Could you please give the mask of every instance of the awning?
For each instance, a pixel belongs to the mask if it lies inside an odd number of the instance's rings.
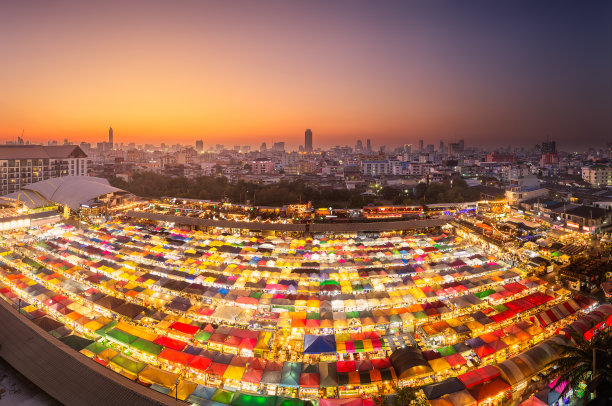
[[[336,352],[336,341],[334,335],[310,335],[306,334],[304,338],[303,353],[306,354],[311,354],[332,353]]]
[[[298,387],[302,368],[302,362],[285,362],[282,369],[281,373],[281,377],[280,386],[293,387]]]
[[[428,400],[435,399],[447,394],[460,391],[465,389],[465,385],[458,379],[454,377],[452,377],[437,383],[435,383],[423,386],[422,389],[424,393]]]

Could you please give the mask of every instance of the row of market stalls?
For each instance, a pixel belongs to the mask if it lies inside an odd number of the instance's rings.
[[[391,243],[405,248],[396,254],[410,262],[396,269],[394,264],[343,266],[341,271],[327,272],[308,263],[309,274],[290,266],[277,273],[257,264],[256,280],[265,279],[265,283],[241,284],[248,268],[231,267],[238,247],[211,249],[240,244],[220,235],[221,245],[194,232],[111,223],[94,230],[77,230],[67,226],[47,227],[37,234],[35,245],[16,244],[0,256],[7,267],[0,270],[4,297],[58,337],[83,337],[94,345],[84,353],[131,379],[147,382],[155,389],[166,388],[173,378],[207,386],[215,386],[262,396],[284,396],[310,398],[367,396],[390,392],[392,383],[435,382],[472,371],[478,365],[526,350],[552,333],[552,329],[589,309],[577,301],[580,310],[546,326],[526,318],[565,304],[559,292],[549,292],[538,278],[523,278],[520,272],[463,246],[460,240],[447,236],[415,236],[386,241],[358,240],[361,251],[388,249]],[[218,255],[216,269],[176,265],[207,254]],[[291,242],[269,242],[261,238],[248,247],[257,250],[293,250]],[[428,255],[442,255],[440,261],[427,263],[409,258],[408,248],[422,251],[433,246]],[[146,256],[119,252],[134,242],[151,246]],[[316,294],[299,293],[302,281],[319,288]],[[327,247],[326,243],[304,240],[304,248]],[[272,293],[279,289],[288,288],[298,281],[296,293]],[[420,342],[405,338],[412,331]],[[410,357],[400,355],[410,347]],[[322,291],[321,286],[339,286]],[[471,346],[466,340],[478,338]],[[505,329],[517,323],[517,329]]]
[[[424,386],[422,390],[432,406],[447,406],[498,405],[512,402],[512,393],[520,393],[527,388],[532,379],[540,380],[542,374],[548,372],[552,362],[561,357],[564,346],[576,345],[578,338],[589,339],[599,330],[612,323],[612,305],[605,304],[597,307],[561,330],[560,334],[555,335],[531,348],[510,358],[493,365],[488,365],[455,377],[451,377],[443,381]],[[543,400],[538,399],[541,403],[532,403],[549,405],[557,402],[564,392],[564,385],[556,379],[554,372],[546,377],[550,382]]]

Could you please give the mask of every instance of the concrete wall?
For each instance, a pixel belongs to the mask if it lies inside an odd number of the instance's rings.
[[[66,405],[85,406],[131,405],[135,406],[164,405],[188,405],[182,401],[176,401],[172,398],[142,386],[106,368],[72,349],[37,326],[0,298],[0,356],[27,378],[58,401]]]
[[[315,232],[319,233],[330,232],[365,232],[369,231],[373,232],[396,231],[411,229],[420,229],[428,227],[437,227],[445,225],[450,221],[450,217],[446,217],[437,219],[417,220],[395,221],[381,221],[354,223],[323,223],[301,224],[289,224],[257,222],[248,222],[206,219],[136,211],[129,211],[126,215],[138,219],[146,219],[160,221],[172,222],[184,225],[195,225],[209,227],[230,228],[263,231],[304,232]]]

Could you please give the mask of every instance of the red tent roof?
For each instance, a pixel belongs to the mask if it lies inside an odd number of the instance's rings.
[[[181,351],[185,348],[187,344],[184,342],[177,340],[164,336],[160,336],[154,340],[154,343],[159,345],[179,351]]]
[[[170,325],[170,329],[176,330],[189,335],[195,335],[199,329],[197,326],[195,326],[180,322],[176,321],[178,322],[175,322]]]
[[[261,380],[263,374],[263,370],[249,367],[246,370],[242,377],[242,381],[255,384],[259,384]]]
[[[299,380],[299,386],[301,387],[312,388],[318,388],[319,386],[319,378],[320,378],[318,373],[302,373]]]
[[[212,362],[211,360],[200,356],[195,356],[191,361],[189,364],[189,367],[200,370],[201,371],[206,371],[209,367]]]
[[[182,365],[187,365],[193,359],[193,355],[174,350],[169,348],[165,348],[159,355],[158,358],[166,360],[170,362]]]

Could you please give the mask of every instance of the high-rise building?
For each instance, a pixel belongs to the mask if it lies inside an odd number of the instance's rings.
[[[368,152],[371,152],[372,150],[371,140],[369,139],[367,139],[366,142],[366,148]]]
[[[284,152],[285,150],[285,142],[274,142],[273,147],[272,145],[272,150],[276,152]]]
[[[261,152],[265,152],[267,150],[267,146],[266,142],[262,142],[261,147],[260,145],[260,150]]]
[[[113,149],[114,147],[114,140],[113,131],[112,127],[109,127],[109,130],[108,141],[110,145],[110,148]]]
[[[304,150],[307,152],[312,152],[313,148],[313,137],[311,129],[307,129],[305,132],[305,139]]]
[[[445,149],[444,142],[445,141],[440,141],[439,146],[439,150],[437,150],[441,153],[444,153],[444,147]]]
[[[356,146],[355,148],[356,152],[362,152],[363,150],[363,145],[362,140],[357,140]]]
[[[419,140],[419,152],[423,152],[424,150],[424,142],[423,140]]]
[[[204,147],[203,142],[203,140],[196,140],[195,147],[197,152],[203,152]]]
[[[542,143],[542,145],[541,150],[542,154],[551,153],[556,153],[556,142],[554,141],[546,141]]]

